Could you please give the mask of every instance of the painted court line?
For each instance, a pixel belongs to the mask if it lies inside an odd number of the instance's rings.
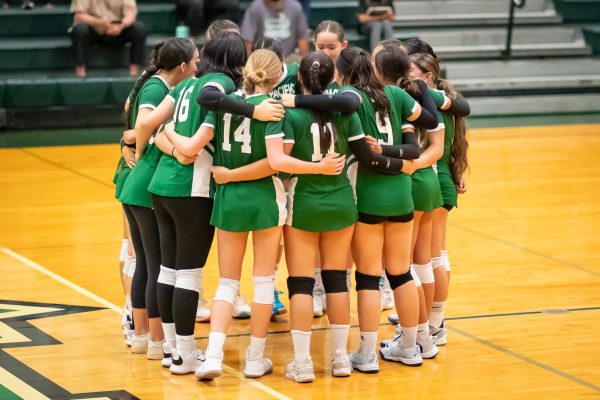
[[[13,258],[55,280],[63,284],[81,294],[114,311],[120,315],[122,313],[122,309],[106,300],[51,271],[29,259],[5,247],[0,247],[1,252]],[[292,400],[292,399],[262,383],[252,379],[248,379],[243,376],[243,374],[223,363],[223,370],[255,388],[264,392],[280,400]]]
[[[525,356],[508,349],[504,347],[490,342],[469,333],[453,326],[448,325],[447,328],[452,331],[479,343],[483,345],[491,348],[532,365],[569,380],[597,392],[600,392],[600,387],[584,380],[564,372]]]

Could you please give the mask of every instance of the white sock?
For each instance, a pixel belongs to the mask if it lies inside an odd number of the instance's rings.
[[[417,339],[422,341],[428,339],[429,335],[429,326],[428,322],[424,322],[426,323],[418,324],[417,329]]]
[[[176,333],[175,324],[173,323],[162,323],[162,326],[166,343],[173,350],[177,349],[176,348]]]
[[[375,352],[377,343],[377,332],[365,332],[361,331],[360,333],[361,341],[359,351],[365,355]]]
[[[446,301],[436,302],[435,300],[432,305],[429,321],[432,327],[439,328],[443,322],[446,303]]]
[[[186,357],[190,355],[196,348],[195,340],[193,335],[185,336],[176,335],[176,343],[177,353],[182,357]]]
[[[209,337],[209,343],[206,352],[206,354],[212,357],[221,358],[223,357],[223,351],[224,343],[226,336],[224,332],[213,331],[215,332],[210,332]]]
[[[310,357],[310,347],[311,331],[305,332],[307,331],[291,330],[292,337],[294,350],[294,359],[297,364],[303,362]]]
[[[400,340],[400,344],[401,348],[407,348],[414,347],[416,344],[417,330],[417,326],[409,328],[405,327],[402,327],[402,335]]]
[[[262,355],[264,352],[266,341],[267,338],[261,338],[255,337],[251,335],[250,338],[250,343],[248,348],[249,352],[250,353],[254,355]]]
[[[398,323],[395,328],[395,334],[397,335],[401,335],[402,331],[402,326]]]
[[[331,324],[330,326],[332,335],[333,347],[334,352],[338,351],[342,354],[347,354],[347,342],[349,330],[350,325],[345,325]]]
[[[129,314],[132,307],[131,296],[130,293],[129,295],[128,293],[125,297],[125,302],[128,309]]]

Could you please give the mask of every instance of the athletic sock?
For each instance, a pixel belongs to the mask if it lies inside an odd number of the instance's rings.
[[[400,346],[405,349],[407,348],[414,347],[416,344],[417,330],[417,326],[409,328],[406,327],[402,327],[402,335],[400,339]]]
[[[310,347],[311,331],[305,332],[307,331],[291,330],[292,337],[294,350],[294,359],[296,363],[300,363],[305,361],[306,359],[310,357]]]
[[[206,354],[216,358],[221,358],[223,354],[223,350],[225,338],[226,338],[226,334],[222,332],[214,331],[215,332],[210,332],[209,337],[209,341],[207,349]]]
[[[443,321],[444,317],[445,307],[447,302],[445,301],[438,302],[434,301],[432,305],[430,316],[430,325],[436,328],[440,327]]]
[[[177,353],[182,357],[186,357],[190,355],[196,348],[194,337],[194,335],[176,335],[176,343]]]
[[[349,330],[350,325],[346,325],[330,324],[332,336],[333,348],[334,352],[339,352],[343,354],[347,354],[347,342]]]
[[[365,355],[375,352],[376,348],[377,340],[377,332],[365,332],[361,331],[360,334],[361,339],[359,351]]]
[[[175,324],[173,323],[162,323],[162,324],[165,340],[167,344],[172,350],[176,350],[176,337]]]
[[[417,329],[417,339],[423,341],[428,339],[429,335],[429,325],[426,321],[426,323],[418,324]]]
[[[249,353],[253,355],[262,355],[264,352],[265,347],[267,338],[259,338],[251,335],[250,338],[250,343],[248,349]]]

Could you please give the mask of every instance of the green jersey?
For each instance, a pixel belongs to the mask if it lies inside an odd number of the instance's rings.
[[[222,185],[216,184],[215,198],[211,221],[211,225],[227,231],[240,232],[245,232],[270,228],[283,225],[286,219],[286,199],[283,184],[277,176],[270,176],[261,179],[250,181],[232,182]],[[270,138],[283,137],[282,122],[269,123],[246,118],[242,116],[225,113],[210,112],[206,118],[204,124],[214,126],[214,144],[215,148],[214,165],[221,166],[231,169],[239,168],[263,159],[267,158],[265,140]],[[244,96],[237,93],[230,96],[251,104],[257,105],[269,97],[265,95],[254,95]]]
[[[152,136],[142,156],[125,181],[123,188],[119,197],[119,201],[126,204],[152,208],[151,194],[147,189],[150,182],[153,176],[159,161],[163,153],[154,145],[154,136]],[[138,104],[137,110],[142,108],[155,109],[162,101],[168,93],[170,88],[166,82],[160,76],[153,76],[146,81],[140,90],[134,104]]]
[[[289,64],[284,64],[282,74],[278,82],[273,91],[269,93],[269,96],[275,99],[280,100],[284,94],[295,94],[300,93],[299,83],[297,78],[298,72],[299,67],[297,63],[291,63]]]
[[[411,193],[411,180],[409,175],[386,175],[371,171],[351,157],[350,177],[354,184],[356,192],[358,211],[363,213],[382,216],[399,216],[407,214],[413,211],[413,205]],[[366,93],[349,86],[342,87],[340,93],[350,91],[356,94],[362,101],[358,113],[365,134],[376,138],[380,144],[391,145],[402,145],[402,127],[407,118],[415,112],[417,104],[413,98],[397,86],[387,85],[384,89],[385,94],[390,102],[390,114],[384,117],[385,124],[382,123],[379,112],[375,110],[373,102]]]
[[[357,219],[357,213],[352,189],[345,169],[342,174],[335,176],[316,174],[293,175],[288,188],[288,210],[287,225],[303,230],[315,232],[339,230],[355,223]],[[360,139],[364,137],[359,118],[355,113],[351,115],[334,114],[332,120],[336,132],[328,148],[323,147],[320,140],[319,127],[312,111],[304,109],[287,109],[283,124],[284,143],[293,143],[291,156],[304,161],[317,162],[330,153],[349,154],[348,142]],[[331,125],[329,130],[333,132]]]
[[[328,84],[324,92],[325,95],[336,95],[339,93],[340,89],[340,87],[336,81],[335,80]]]
[[[188,165],[182,165],[173,156],[165,154],[161,157],[154,175],[147,190],[154,194],[167,197],[211,197],[211,175],[210,170],[213,160],[213,147],[210,143],[199,153],[195,162]],[[199,105],[196,100],[201,91],[208,86],[214,87],[224,93],[232,93],[235,89],[234,83],[229,77],[219,73],[210,73],[198,78],[190,78],[183,81],[170,91],[166,98],[175,103],[173,118],[175,125],[175,130],[178,134],[188,137],[192,137],[204,121],[209,111]]]

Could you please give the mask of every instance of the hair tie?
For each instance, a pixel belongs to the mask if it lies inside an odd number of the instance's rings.
[[[312,65],[310,66],[312,67],[316,65],[318,69],[320,67],[320,63],[318,61],[314,61]]]

